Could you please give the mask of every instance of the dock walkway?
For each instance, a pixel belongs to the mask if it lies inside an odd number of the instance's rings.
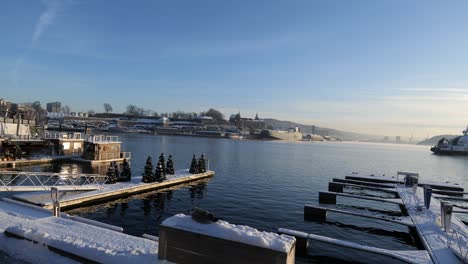
[[[427,210],[424,206],[424,196],[422,188],[418,188],[416,194],[413,193],[412,188],[407,188],[397,184],[398,182],[393,178],[378,176],[364,176],[354,175],[345,178],[359,181],[363,181],[383,183],[393,183],[400,196],[413,223],[416,231],[421,241],[434,263],[463,263],[468,260],[468,227],[454,215],[452,215],[450,230],[447,232],[442,229],[441,224],[441,205],[435,196],[431,198],[430,206]],[[418,183],[419,186],[429,185],[435,189],[444,190],[451,192],[456,192],[463,193],[464,189],[460,186],[448,184],[444,184],[429,182]]]
[[[204,179],[209,178],[214,176],[214,171],[208,171],[204,173],[196,174],[189,174],[188,169],[176,171],[175,175],[168,175],[166,180],[162,182],[146,183],[141,182],[141,176],[137,177],[132,177],[132,182],[121,182],[114,184],[104,184],[101,189],[92,191],[76,193],[70,192],[66,193],[61,197],[60,202],[61,208],[76,207],[111,200],[116,198],[128,196],[153,190],[165,188],[180,184],[187,183]],[[44,207],[51,210],[52,206],[49,192],[45,192],[41,193],[26,193],[13,196],[14,199]]]
[[[134,237],[114,230],[118,228],[104,228],[105,224],[100,223],[89,220],[85,222],[76,220],[63,212],[60,218],[52,216],[52,212],[46,209],[5,199],[0,201],[0,250],[15,259],[35,263],[158,263],[158,242],[140,237]]]

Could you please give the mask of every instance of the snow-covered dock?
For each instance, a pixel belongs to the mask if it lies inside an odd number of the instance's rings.
[[[428,182],[419,182],[419,175],[415,173],[398,172],[396,177],[365,175],[354,173],[343,179],[334,178],[329,184],[328,191],[319,192],[319,205],[309,204],[304,205],[304,219],[310,221],[327,221],[327,212],[332,212],[347,215],[367,218],[371,220],[384,221],[408,226],[408,230],[420,243],[425,250],[411,251],[396,251],[372,247],[364,244],[358,244],[347,241],[324,237],[286,229],[280,229],[279,232],[295,236],[298,241],[298,252],[307,252],[309,241],[313,241],[344,248],[366,252],[372,255],[384,256],[407,263],[468,263],[468,227],[452,213],[465,213],[465,210],[453,209],[452,204],[442,204],[438,202],[439,197],[431,196],[431,193],[444,194],[443,201],[453,199],[463,201],[467,198],[458,197],[466,194],[463,188],[456,184]],[[400,208],[401,216],[394,216],[389,217],[384,214],[369,214],[364,210],[348,210],[347,206],[336,206],[337,197],[343,197],[342,202],[350,199],[367,201],[362,206],[372,208],[372,203],[384,203],[396,205]],[[358,193],[350,191],[357,188],[371,191],[364,193]],[[375,263],[376,261],[370,259],[365,263]],[[344,192],[347,186],[348,193]]]
[[[166,180],[162,182],[148,183],[144,183],[141,181],[141,177],[132,177],[131,182],[121,182],[114,184],[108,184],[104,185],[98,190],[77,193],[75,192],[67,192],[61,194],[60,203],[61,208],[74,207],[111,200],[117,198],[145,192],[153,190],[165,188],[180,184],[182,184],[209,178],[214,176],[214,171],[208,171],[204,173],[196,174],[190,174],[187,169],[183,170],[175,171],[175,175],[168,175]],[[41,193],[26,193],[13,196],[14,199],[25,202],[45,207],[45,208],[50,209],[53,207],[50,198],[50,192],[43,192]]]
[[[60,217],[53,217],[50,210],[14,201],[3,199],[0,203],[0,250],[14,259],[34,263],[158,263],[158,242],[143,238],[131,236],[117,231],[118,228],[90,220],[82,219],[64,214]]]
[[[393,178],[378,176],[364,176],[355,175],[345,178],[360,181],[377,182],[382,183],[393,184],[402,200],[410,218],[414,225],[418,236],[434,263],[464,263],[468,262],[468,227],[463,223],[454,215],[451,216],[451,224],[449,230],[444,230],[441,220],[441,205],[435,197],[431,198],[429,209],[424,208],[424,194],[422,188],[417,188],[415,194],[412,188],[405,187],[401,185],[401,181]],[[464,189],[460,186],[446,183],[441,183],[426,182],[417,184],[420,186],[428,185],[435,189],[444,190],[451,192],[456,192],[463,193]]]

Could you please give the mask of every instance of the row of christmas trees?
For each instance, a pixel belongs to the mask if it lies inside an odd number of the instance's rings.
[[[172,155],[169,156],[166,164],[164,154],[163,152],[159,157],[156,167],[153,173],[153,166],[152,157],[148,156],[144,170],[143,174],[142,181],[146,183],[159,182],[166,180],[166,175],[175,175],[174,163],[172,159]],[[122,165],[121,170],[116,162],[112,162],[109,167],[106,174],[108,177],[106,183],[111,184],[118,182],[126,182],[131,180],[131,171],[129,163],[124,158]],[[202,173],[206,172],[206,165],[205,156],[202,154],[198,160],[195,155],[193,155],[189,171],[192,174]]]
[[[163,152],[159,157],[154,174],[153,171],[152,157],[148,156],[144,170],[143,174],[142,181],[146,183],[157,182],[161,182],[165,180],[166,179],[166,175],[175,175],[174,164],[172,159],[172,155],[170,155],[166,164],[164,154]]]
[[[196,155],[193,155],[189,171],[192,174],[202,173],[206,172],[206,163],[204,155],[202,154],[198,161],[197,160],[195,156]]]
[[[127,182],[131,180],[131,169],[129,164],[126,159],[124,159],[122,165],[121,170],[120,172],[119,167],[116,162],[112,162],[109,167],[106,174],[108,177],[106,183],[111,184],[113,184],[117,182]]]

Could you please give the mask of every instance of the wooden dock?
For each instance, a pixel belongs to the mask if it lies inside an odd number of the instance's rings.
[[[61,208],[79,207],[91,204],[94,204],[132,195],[159,189],[167,188],[172,186],[196,181],[213,177],[215,173],[212,171],[208,171],[204,173],[196,174],[192,174],[188,173],[188,170],[181,170],[176,172],[176,175],[167,175],[167,180],[162,182],[148,183],[141,182],[141,177],[133,177],[131,182],[122,182],[114,184],[106,184],[101,189],[77,194],[65,194],[60,200]],[[14,199],[20,201],[42,206],[48,209],[52,209],[52,203],[50,200],[50,193],[47,192],[39,195],[21,194],[13,196]]]

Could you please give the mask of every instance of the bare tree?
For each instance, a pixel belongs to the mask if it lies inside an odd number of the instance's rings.
[[[104,103],[104,109],[105,113],[111,113],[113,110],[112,106],[108,103]]]

